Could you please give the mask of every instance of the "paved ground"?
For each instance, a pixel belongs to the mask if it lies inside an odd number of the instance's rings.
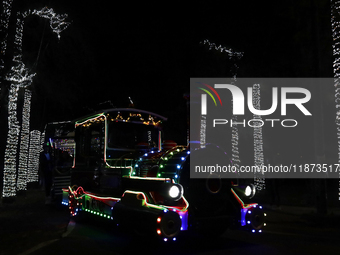
[[[35,246],[40,243],[51,240],[60,238],[62,233],[66,230],[69,220],[69,214],[67,210],[61,206],[57,207],[53,205],[45,205],[45,199],[44,192],[40,189],[34,189],[26,192],[26,194],[16,197],[15,202],[10,204],[4,203],[0,204],[0,254],[19,254]]]
[[[45,205],[45,201],[44,192],[39,188],[28,190],[24,195],[16,197],[15,202],[11,204],[0,203],[0,255],[14,255],[19,254],[23,255],[30,254],[32,249],[36,249],[49,243],[61,239],[63,234],[67,231],[69,220],[68,208],[54,205]],[[310,207],[292,206],[282,205],[278,208],[264,205],[268,215],[268,232],[273,232],[273,234],[294,234],[297,236],[308,233],[310,237],[319,240],[320,236],[330,241],[334,242],[334,238],[338,238],[340,226],[340,207],[329,207],[327,215],[321,216],[316,214],[314,208]]]

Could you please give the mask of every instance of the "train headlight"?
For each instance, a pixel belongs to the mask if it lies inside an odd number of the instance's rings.
[[[169,189],[168,194],[170,197],[176,201],[180,199],[182,196],[183,190],[181,186],[182,185],[175,184],[177,185],[172,185]]]
[[[245,189],[245,194],[246,196],[250,196],[252,192],[252,190],[250,186],[247,186]]]
[[[255,195],[256,191],[256,190],[255,186],[251,184],[251,185],[246,186],[245,191],[245,195],[250,198],[251,198]]]
[[[169,190],[169,195],[171,198],[175,198],[179,196],[180,194],[180,190],[178,186],[173,185]]]

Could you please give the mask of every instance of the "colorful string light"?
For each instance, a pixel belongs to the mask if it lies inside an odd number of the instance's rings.
[[[116,203],[120,201],[122,198],[108,197],[100,197],[88,192],[84,191],[82,187],[78,187],[76,191],[70,187],[67,189],[63,189],[63,198],[62,205],[68,205],[71,213],[74,217],[77,213],[77,209],[87,212],[113,220],[112,216],[112,212],[107,213],[89,208],[85,208],[85,203],[80,203],[79,201],[84,198],[90,198],[101,201],[102,203],[106,205],[113,210]],[[141,191],[125,190],[122,195],[123,198],[127,194],[139,195],[143,197],[142,202],[142,206],[149,208],[157,209],[166,213],[166,212],[170,210],[174,211],[179,214],[182,223],[181,230],[188,230],[188,220],[187,222],[188,214],[188,210],[189,204],[187,200],[182,195],[183,202],[183,206],[177,206],[158,205],[150,203],[144,192]],[[161,219],[159,216],[157,219],[157,223],[161,223]],[[66,198],[68,196],[69,200]]]

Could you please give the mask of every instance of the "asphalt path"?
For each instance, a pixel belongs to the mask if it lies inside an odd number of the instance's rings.
[[[40,189],[36,189],[16,198],[15,202],[11,204],[0,204],[0,255],[6,255],[87,254],[91,255],[108,254],[209,254],[242,254],[246,252],[250,254],[340,254],[340,208],[329,208],[327,216],[318,216],[313,208],[305,207],[281,206],[281,208],[273,208],[263,205],[267,215],[267,225],[262,233],[254,234],[250,232],[237,230],[227,230],[221,237],[204,237],[195,235],[179,236],[175,242],[164,242],[121,230],[114,226],[111,221],[97,221],[97,218],[90,218],[82,222],[74,222],[70,217],[67,208],[54,205],[45,205],[44,192]]]
[[[254,234],[248,231],[234,230],[228,230],[220,237],[184,236],[178,238],[176,242],[170,242],[166,243],[131,233],[127,233],[106,222],[97,222],[92,219],[88,221],[78,223],[70,221],[67,229],[60,239],[49,243],[45,242],[43,246],[24,254],[40,255],[51,254],[138,254],[140,253],[147,254],[242,254],[246,253],[253,254],[340,254],[340,248],[339,244],[340,238],[340,232],[337,217],[328,220],[313,219],[312,214],[297,215],[286,211],[276,210],[268,210],[267,217],[267,225],[263,233]]]

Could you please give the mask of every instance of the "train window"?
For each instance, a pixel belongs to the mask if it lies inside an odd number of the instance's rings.
[[[104,151],[103,148],[104,141],[103,137],[104,133],[103,131],[104,123],[94,123],[89,126],[81,126],[77,127],[76,138],[77,142],[76,151],[77,149],[76,158],[76,162],[80,164],[87,164],[90,158],[97,158],[102,156]]]
[[[94,131],[91,132],[90,141],[90,156],[99,154],[101,151],[101,141],[100,132],[92,130]]]

